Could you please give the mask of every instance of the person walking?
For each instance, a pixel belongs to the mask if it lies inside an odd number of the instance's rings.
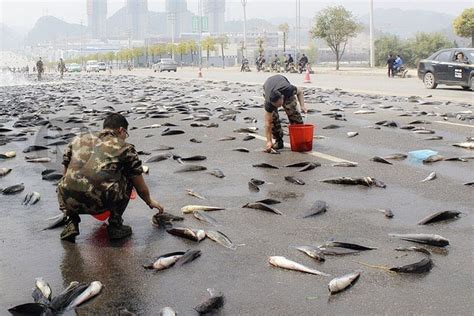
[[[44,65],[41,57],[39,57],[39,59],[36,64],[37,74],[38,81],[40,81],[42,79],[42,75],[44,71]]]
[[[58,64],[58,70],[60,74],[60,79],[63,79],[64,72],[66,71],[66,68],[63,58],[60,58],[60,60]]]
[[[386,64],[387,65],[388,77],[394,77],[393,68],[395,61],[395,59],[392,54],[389,54],[388,57]]]

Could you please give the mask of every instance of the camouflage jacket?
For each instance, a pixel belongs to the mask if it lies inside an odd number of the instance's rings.
[[[118,187],[125,185],[130,179],[143,173],[142,167],[142,163],[133,145],[129,144],[122,140],[112,130],[106,129],[96,134],[89,133],[77,137],[69,144],[64,153],[63,160],[63,165],[67,168],[66,173],[59,184],[65,191],[84,192],[91,192],[95,191],[99,195],[105,194],[111,187],[114,191]]]

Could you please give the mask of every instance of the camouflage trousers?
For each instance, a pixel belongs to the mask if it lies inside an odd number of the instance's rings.
[[[102,213],[107,210],[111,213],[109,220],[109,224],[120,226],[123,222],[122,216],[126,209],[130,200],[130,196],[133,186],[131,182],[124,180],[123,181],[116,183],[105,192],[100,192],[96,191],[90,192],[80,192],[70,189],[66,186],[59,184],[57,188],[57,193],[60,210],[74,221],[80,222],[79,214],[87,214],[94,215]]]
[[[297,108],[297,100],[296,96],[292,96],[292,97],[288,99],[284,102],[283,107],[288,117],[290,124],[303,124],[303,120],[301,115]],[[279,115],[277,110],[272,113],[272,132],[273,138],[277,140],[283,138],[283,131],[280,120]]]

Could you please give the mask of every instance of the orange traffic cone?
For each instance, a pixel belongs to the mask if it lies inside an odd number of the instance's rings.
[[[307,68],[306,71],[304,79],[304,83],[311,83],[310,74],[309,68]]]
[[[198,76],[198,78],[203,78],[202,73],[201,67],[199,67]]]

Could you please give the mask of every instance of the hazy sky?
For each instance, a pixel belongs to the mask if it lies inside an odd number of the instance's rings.
[[[10,26],[31,28],[39,17],[49,14],[73,23],[87,23],[86,8],[86,0],[0,0],[0,21]],[[380,8],[423,9],[455,15],[459,15],[463,9],[473,7],[473,1],[465,0],[414,0],[410,1],[386,0],[374,0],[375,9]],[[294,16],[296,0],[248,0],[247,9],[248,18],[263,17],[268,18]],[[359,16],[366,14],[369,7],[369,0],[337,0],[333,1],[301,0],[301,8],[302,16],[311,17],[320,9],[329,5],[342,4]],[[242,19],[243,12],[240,0],[227,0],[226,20]],[[125,0],[108,0],[108,12],[109,16],[125,5]],[[165,0],[149,0],[149,9],[155,11],[165,11]],[[197,12],[198,0],[188,0],[188,8],[192,11]]]

